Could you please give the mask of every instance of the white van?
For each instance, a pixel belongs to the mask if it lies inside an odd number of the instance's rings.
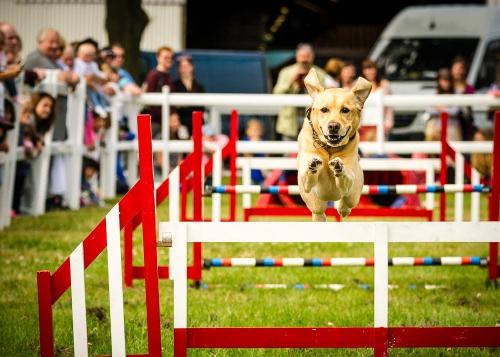
[[[486,92],[496,78],[496,65],[500,60],[500,7],[475,5],[434,5],[428,6],[408,7],[400,12],[386,27],[371,52],[370,58],[376,62],[383,77],[390,81],[392,92],[396,94],[414,94],[435,93],[437,71],[443,67],[449,67],[454,57],[463,56],[469,64],[468,82],[476,88],[476,92]],[[407,124],[413,121],[414,113],[397,113],[398,126]]]

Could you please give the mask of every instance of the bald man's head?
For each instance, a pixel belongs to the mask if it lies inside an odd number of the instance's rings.
[[[56,60],[59,53],[60,36],[58,31],[54,29],[50,28],[45,29],[41,30],[37,37],[37,43],[38,41],[37,47],[40,52],[45,56],[52,60]]]

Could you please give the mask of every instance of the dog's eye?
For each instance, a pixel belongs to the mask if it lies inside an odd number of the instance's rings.
[[[350,112],[350,110],[348,108],[344,107],[341,109],[341,113],[345,114]]]
[[[323,113],[325,113],[329,112],[329,109],[327,107],[323,107],[319,110]]]

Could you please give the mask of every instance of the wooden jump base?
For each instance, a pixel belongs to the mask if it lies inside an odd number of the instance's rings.
[[[334,258],[212,258],[203,260],[203,266],[205,269],[221,267],[225,268],[228,267],[332,267],[361,266],[370,267],[374,266],[374,258],[354,257],[338,257]],[[388,266],[480,266],[484,267],[487,266],[487,257],[469,256],[451,256],[449,257],[390,257],[388,260]]]
[[[396,209],[384,207],[376,208],[364,208],[356,207],[350,213],[349,217],[395,217],[418,218],[422,218],[428,221],[433,221],[433,211],[431,210],[420,208],[406,208]],[[310,217],[311,214],[307,207],[298,206],[296,207],[289,207],[271,206],[269,207],[253,207],[244,209],[244,221],[251,221],[251,217],[283,217],[287,216],[300,217]],[[338,212],[335,208],[328,208],[325,212],[328,217],[332,217],[337,221],[341,221],[341,218]]]

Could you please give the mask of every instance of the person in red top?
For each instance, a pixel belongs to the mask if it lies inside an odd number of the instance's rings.
[[[144,85],[146,92],[161,92],[163,86],[168,86],[172,92],[172,81],[170,75],[170,70],[172,66],[174,53],[170,47],[164,46],[156,50],[157,67],[149,71],[145,80]],[[152,127],[153,137],[158,139],[161,134],[161,106],[151,106],[146,108],[145,112],[151,114],[152,120]]]

